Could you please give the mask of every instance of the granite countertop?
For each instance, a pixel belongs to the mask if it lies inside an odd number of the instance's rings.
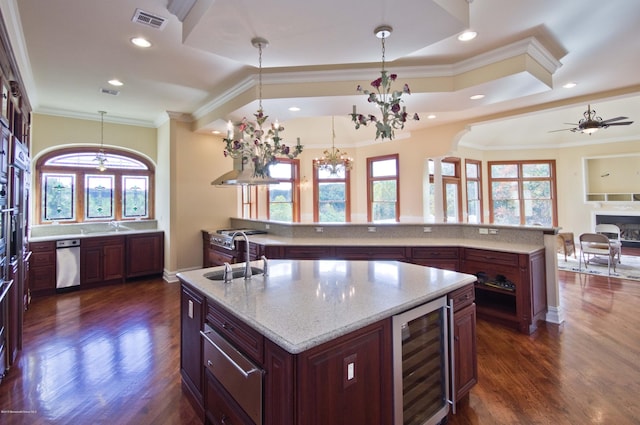
[[[457,238],[429,238],[409,237],[359,238],[347,237],[343,238],[337,237],[286,237],[266,234],[248,236],[250,241],[261,245],[298,245],[321,246],[325,245],[336,246],[402,246],[406,247],[413,246],[419,247],[422,246],[427,247],[431,246],[438,247],[447,246],[473,248],[493,250],[525,254],[530,254],[544,248],[543,245],[487,240],[480,240]]]
[[[116,230],[100,232],[85,232],[43,236],[29,237],[29,242],[38,242],[55,241],[67,239],[80,239],[105,236],[115,236],[132,234],[153,233],[158,232],[161,230],[153,229],[145,229],[141,230],[135,229],[122,229],[116,231]]]
[[[242,278],[235,279],[228,283],[209,280],[203,275],[223,267],[215,267],[178,273],[178,277],[221,305],[256,330],[289,352],[295,354],[439,297],[476,280],[475,276],[450,271],[393,261],[292,260],[269,260],[269,276],[257,275],[246,281]],[[251,264],[256,267],[263,267],[260,260]]]
[[[126,235],[133,234],[151,233],[163,231],[158,229],[156,220],[136,220],[134,221],[91,222],[79,223],[36,225],[30,227],[29,232],[29,242],[41,242],[54,241],[66,239],[81,239],[94,237]]]

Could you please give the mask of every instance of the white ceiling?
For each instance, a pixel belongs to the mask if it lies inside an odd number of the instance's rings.
[[[381,44],[372,32],[377,25],[388,24],[395,29],[386,42],[387,69],[398,74],[398,83],[410,82],[412,94],[403,96],[409,113],[418,112],[422,119],[407,126],[406,132],[455,122],[464,123],[470,131],[462,137],[461,144],[486,149],[511,149],[639,139],[640,101],[640,0],[474,0],[366,0],[309,2],[297,0],[125,0],[98,1],[76,0],[0,0],[0,7],[34,112],[97,119],[99,110],[108,111],[104,120],[156,127],[172,112],[194,122],[194,131],[223,130],[226,120],[251,116],[257,108],[258,51],[250,43],[257,35],[270,41],[263,53],[263,104],[266,114],[285,125],[287,137],[302,137],[304,145],[327,145],[331,116],[336,115],[336,145],[370,142],[374,131],[355,131],[347,118],[354,104],[365,111],[367,97],[354,91],[358,84],[366,85],[380,74]],[[589,102],[603,119],[625,115],[636,122],[629,126],[611,127],[589,136],[568,131],[549,133],[577,123]],[[160,30],[131,21],[136,9],[166,18],[166,25]],[[455,36],[469,25],[480,34],[474,41],[463,44]],[[154,46],[143,51],[128,42],[133,36],[145,36]],[[170,12],[195,4],[182,21]],[[125,83],[121,88],[110,87],[107,81],[116,77]],[[100,93],[102,88],[120,90],[117,96]],[[481,92],[487,97],[471,102],[469,95]],[[561,87],[570,80],[579,83],[573,90]],[[288,112],[290,106],[300,107],[300,112]],[[435,114],[437,119],[427,120],[427,114]],[[445,11],[440,5],[454,8]]]

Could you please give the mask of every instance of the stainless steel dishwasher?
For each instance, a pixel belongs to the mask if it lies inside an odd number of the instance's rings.
[[[56,242],[56,290],[61,291],[78,288],[80,284],[80,239],[68,239],[66,240],[60,240]]]

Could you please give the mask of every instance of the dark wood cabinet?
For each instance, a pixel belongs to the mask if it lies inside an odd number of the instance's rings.
[[[335,255],[337,259],[352,260],[392,260],[405,261],[405,246],[335,246]]]
[[[335,246],[322,245],[318,246],[302,245],[288,245],[281,248],[282,258],[289,259],[323,259],[336,258]]]
[[[81,281],[81,285],[87,285],[120,282],[124,281],[125,271],[125,240],[124,236],[106,236],[83,239],[81,243],[80,261],[81,265],[80,271]]]
[[[475,274],[478,278],[475,288],[475,292],[478,317],[512,326],[524,333],[530,334],[537,329],[537,322],[544,319],[546,311],[546,283],[544,253],[544,248],[529,254],[525,254],[468,248],[461,248],[462,252],[461,263],[461,271],[471,274]]]
[[[257,363],[263,363],[264,345],[264,337],[258,332],[237,318],[232,314],[216,304],[208,301],[207,306],[206,320],[209,325],[235,345],[239,350],[248,355]]]
[[[203,386],[204,372],[202,358],[202,341],[200,332],[203,328],[205,303],[204,298],[198,292],[183,284],[181,287],[181,337],[180,360],[180,368],[183,385],[191,395],[195,402],[194,406],[201,416],[204,416],[203,391]]]
[[[265,338],[265,355],[264,368],[266,371],[264,385],[269,390],[265,392],[264,401],[265,406],[270,406],[265,410],[264,425],[295,425],[295,418],[293,414],[295,403],[295,388],[291,384],[294,380],[295,373],[294,368],[295,361],[293,356],[276,344]]]
[[[164,259],[164,232],[155,232],[153,233],[148,233],[129,235],[126,236],[126,278],[154,275],[163,273]]]
[[[392,423],[392,403],[388,402],[392,393],[392,371],[391,328],[389,320],[383,320],[330,342],[311,349],[299,355],[297,361],[297,372],[298,376],[296,393],[300,396],[296,413],[298,423],[307,425],[344,424],[386,425]]]
[[[408,254],[409,262],[425,266],[434,267],[455,271],[459,271],[459,258],[460,256],[458,247],[411,247]]]
[[[32,296],[50,295],[55,293],[56,287],[56,246],[54,241],[45,241],[41,242],[30,242],[31,257],[29,264],[29,285]]]
[[[476,332],[476,306],[474,302],[474,285],[468,285],[449,294],[449,299],[453,309],[453,347],[451,347],[453,352],[452,377],[452,389],[453,395],[452,399],[456,402],[465,397],[478,380],[477,363]]]

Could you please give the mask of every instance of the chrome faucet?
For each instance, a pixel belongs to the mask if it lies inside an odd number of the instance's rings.
[[[245,264],[244,279],[246,280],[251,279],[252,274],[250,262],[250,249],[248,236],[244,232],[240,231],[235,231],[231,236],[232,243],[237,235],[243,236],[245,241],[245,254],[246,252]]]

